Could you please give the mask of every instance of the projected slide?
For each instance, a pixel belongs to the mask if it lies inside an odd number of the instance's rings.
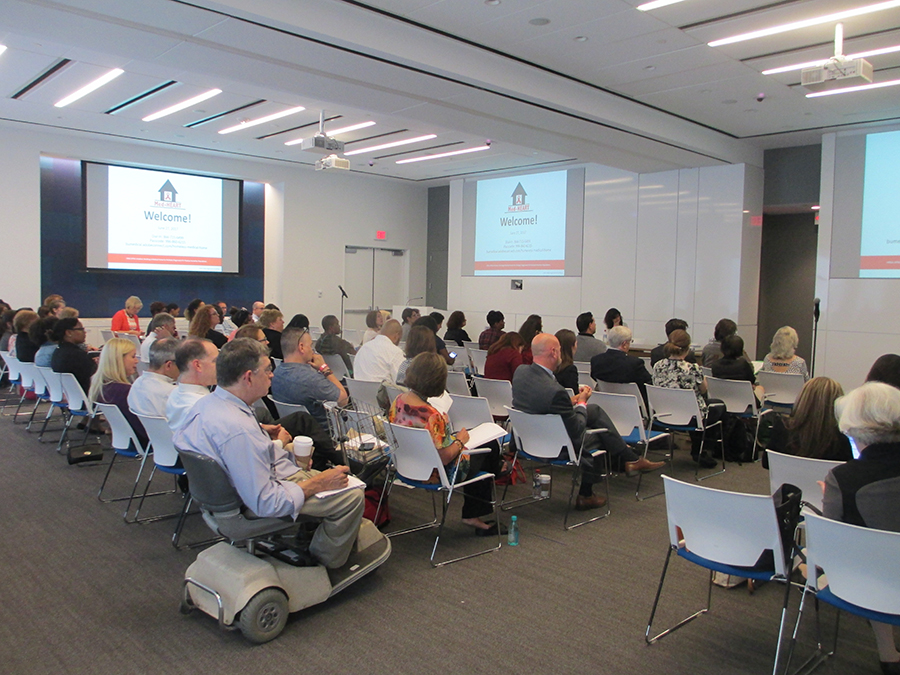
[[[474,276],[563,276],[565,272],[566,244],[567,171],[482,180],[477,183],[475,219]]]
[[[896,208],[900,190],[900,131],[867,135],[866,143],[860,253],[860,277],[900,278],[900,211]]]
[[[114,269],[222,272],[222,181],[218,179],[157,171],[110,166],[108,170],[108,215],[107,268]]]

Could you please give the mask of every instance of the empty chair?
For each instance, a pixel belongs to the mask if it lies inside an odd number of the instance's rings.
[[[463,428],[471,429],[483,423],[493,422],[491,408],[486,398],[466,395],[459,395],[451,393],[450,397],[453,402],[447,414],[453,429],[458,430]]]
[[[655,441],[669,440],[668,451],[666,458],[672,472],[671,433],[659,431],[648,431],[645,427],[638,402],[640,397],[636,395],[594,392],[591,397],[589,402],[598,405],[607,413],[616,429],[624,441],[630,445],[639,447],[641,456],[646,457],[649,448],[649,444]],[[640,488],[643,476],[641,471],[638,478],[635,495],[638,501],[663,494],[659,492],[647,497],[640,497]]]
[[[104,344],[116,336],[112,330],[104,329],[100,329],[100,333],[103,340]]]
[[[273,399],[272,400],[275,405],[279,415],[279,419],[295,412],[302,412],[309,413],[308,409],[303,404],[295,404],[283,402]]]
[[[135,344],[136,348],[140,351],[141,344],[141,340],[135,335],[128,333],[123,333],[118,336],[129,340]]]
[[[407,485],[441,495],[441,515],[438,519],[436,510],[432,521],[397,532],[391,532],[390,537],[436,527],[438,528],[430,558],[432,566],[442,566],[498,550],[501,546],[500,531],[498,527],[496,545],[476,552],[440,561],[435,560],[446,519],[449,504],[454,491],[467,485],[480,481],[487,480],[491,481],[491,505],[493,509],[495,521],[499,522],[493,474],[482,471],[459,482],[453,482],[448,476],[430,434],[427,429],[408,427],[390,423],[389,427],[395,441],[392,453],[396,475]],[[491,452],[486,448],[480,449],[466,449],[468,455]],[[435,483],[430,482],[432,475],[436,472],[439,477],[439,482]]]
[[[508,408],[512,407],[512,386],[511,382],[504,380],[496,380],[480,377],[476,377],[474,381],[475,388],[478,395],[487,399],[491,409],[492,415],[496,418],[504,418],[508,417]]]
[[[780,373],[760,371],[756,375],[758,382],[765,390],[765,403],[771,405],[786,406],[792,408],[805,383],[803,376],[799,374]]]
[[[660,580],[645,633],[645,640],[652,644],[708,611],[711,605],[713,572],[717,571],[761,581],[777,580],[785,583],[785,592],[775,650],[775,673],[777,668],[790,588],[789,583],[791,540],[784,541],[772,496],[744,494],[718,490],[679,481],[663,475],[669,536],[669,544]],[[673,555],[710,571],[706,607],[695,612],[668,629],[651,636],[653,622]],[[799,500],[794,499],[786,511],[786,530],[792,530],[799,510]],[[771,557],[762,555],[767,551],[773,552]]]
[[[346,381],[348,391],[353,402],[354,407],[365,406],[366,409],[373,411],[381,410],[377,398],[378,392],[381,387],[381,382],[369,382],[348,378]]]
[[[821,511],[823,498],[822,488],[817,481],[824,481],[827,475],[833,468],[842,464],[841,462],[800,457],[767,450],[769,467],[770,489],[773,494],[782,484],[790,484],[800,488],[804,502],[811,505]]]
[[[475,349],[470,349],[469,354],[476,374],[483,374],[486,362],[487,354],[487,350]]]
[[[471,396],[468,381],[464,373],[459,371],[449,371],[448,373],[446,389],[449,393],[461,396]]]
[[[324,361],[333,372],[338,379],[342,379],[349,376],[349,372],[343,359],[340,354],[327,354],[323,356]]]
[[[727,413],[743,418],[754,420],[755,428],[754,436],[753,459],[756,460],[757,444],[759,429],[759,421],[763,415],[772,413],[772,409],[760,410],[758,404],[752,383],[745,380],[736,380],[724,379],[707,376],[708,394],[710,398],[722,400],[725,405]]]
[[[602,461],[604,465],[604,480],[607,500],[605,512],[572,525],[567,524],[575,499],[575,491],[581,471],[581,456],[585,452],[584,441],[591,435],[604,430],[598,429],[585,431],[581,446],[577,450],[569,437],[562,419],[559,415],[538,415],[526,413],[507,407],[518,448],[516,456],[553,467],[571,467],[573,471],[571,487],[563,523],[564,529],[569,530],[606,517],[610,514],[608,477],[609,473],[608,456],[605,450],[599,449],[588,451],[596,462]],[[541,501],[531,496],[503,504],[505,509],[521,504]],[[565,453],[560,460],[561,451]]]

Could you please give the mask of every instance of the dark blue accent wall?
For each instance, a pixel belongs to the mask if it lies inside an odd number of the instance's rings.
[[[41,273],[42,298],[54,292],[63,295],[68,305],[78,308],[82,317],[109,317],[122,308],[127,297],[137,295],[143,302],[142,317],[149,317],[149,307],[152,301],[177,302],[183,310],[191,300],[198,297],[207,302],[224,301],[230,305],[251,307],[252,302],[263,298],[265,190],[262,183],[244,182],[241,204],[240,275],[226,275],[207,273],[170,273],[105,270],[87,270],[86,265],[86,248],[81,161],[42,156],[41,161]]]

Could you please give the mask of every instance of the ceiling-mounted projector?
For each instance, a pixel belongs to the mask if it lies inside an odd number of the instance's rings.
[[[819,91],[848,86],[867,84],[873,82],[873,66],[863,58],[851,59],[838,55],[822,65],[801,70],[801,85],[813,91]]]
[[[303,139],[301,145],[301,150],[315,152],[326,155],[337,153],[342,153],[344,150],[344,143],[328,136],[321,132],[310,138]]]
[[[315,167],[316,171],[331,169],[349,170],[350,166],[350,161],[333,154],[316,160]]]

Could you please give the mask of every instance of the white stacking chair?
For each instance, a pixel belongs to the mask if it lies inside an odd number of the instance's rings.
[[[149,370],[149,362],[139,361],[136,368],[138,375],[142,375]]]
[[[589,451],[595,462],[604,461],[604,480],[607,502],[605,512],[569,526],[568,521],[575,499],[576,488],[581,471],[580,461],[584,451],[584,441],[591,435],[605,430],[601,429],[586,430],[582,439],[582,444],[577,450],[569,437],[562,419],[559,415],[538,415],[526,413],[511,408],[507,408],[516,441],[517,449],[516,458],[522,458],[552,467],[569,467],[573,469],[570,493],[563,523],[564,529],[569,530],[607,517],[610,513],[609,500],[609,465],[608,454],[603,448]],[[549,498],[536,498],[530,496],[502,503],[503,510]],[[560,453],[565,453],[561,460]]]
[[[61,452],[63,443],[67,441],[68,434],[71,424],[76,418],[84,421],[85,431],[82,443],[86,442],[92,422],[97,412],[94,405],[87,396],[75,376],[70,373],[59,373],[60,379],[67,405],[67,411],[68,417],[64,428],[57,445],[57,452]]]
[[[506,419],[508,416],[508,408],[512,408],[512,386],[510,382],[505,380],[496,380],[480,377],[476,377],[474,381],[476,392],[479,396],[486,398],[489,402],[492,414],[496,418]]]
[[[717,571],[760,581],[782,581],[786,585],[776,646],[774,674],[777,670],[790,588],[789,580],[790,564],[783,543],[774,501],[771,496],[735,493],[682,482],[663,475],[669,536],[669,544],[660,580],[645,633],[646,643],[652,644],[710,610],[713,573]],[[651,636],[653,623],[673,553],[688,562],[709,570],[706,606],[658,634]],[[763,552],[773,551],[772,562],[761,562]]]
[[[109,341],[115,337],[115,333],[111,330],[107,329],[100,329],[100,333],[104,344]]]
[[[762,416],[775,412],[771,409],[760,410],[758,404],[752,383],[745,380],[734,380],[718,378],[709,376],[706,378],[709,398],[720,399],[725,405],[727,413],[743,418],[753,419],[755,424],[754,443],[752,458],[755,462],[757,456],[759,424]]]
[[[596,387],[596,382],[591,376],[589,372],[578,371],[578,378],[579,386],[589,386],[593,391]]]
[[[433,521],[392,533],[387,536],[392,537],[435,527],[439,528],[430,557],[431,566],[437,567],[449,564],[498,550],[501,545],[499,527],[495,546],[472,553],[440,561],[435,560],[438,547],[444,528],[449,504],[454,491],[472,483],[483,480],[490,480],[492,488],[491,505],[494,511],[495,522],[499,523],[495,490],[492,474],[482,471],[459,482],[454,482],[455,466],[449,477],[443,465],[428,430],[389,424],[390,431],[393,436],[392,451],[393,467],[396,474],[405,484],[412,487],[429,491],[433,497],[436,493],[441,495],[441,515],[439,519],[433,502],[434,516]],[[489,448],[467,449],[466,453],[470,455],[490,452]],[[439,477],[439,483],[428,482],[435,471]]]
[[[272,398],[273,403],[274,403],[279,415],[279,419],[295,412],[302,412],[309,413],[309,412],[305,405],[282,402]]]
[[[756,374],[758,382],[765,389],[765,404],[792,408],[805,383],[803,376],[799,374],[780,373],[761,371]]]
[[[371,382],[347,378],[346,381],[348,392],[352,400],[354,407],[364,406],[367,409],[372,412],[381,410],[377,398],[378,391],[381,387],[381,382]]]
[[[591,372],[591,366],[590,362],[576,361],[575,360],[574,364],[576,368],[579,373],[583,373],[590,374]]]
[[[21,378],[20,363],[16,357],[7,351],[0,352],[0,353],[0,355],[5,365],[9,380],[9,391],[14,393],[16,385],[20,384]],[[5,411],[7,398],[4,399],[3,411]]]
[[[835,467],[840,466],[844,462],[824,460],[795,456],[777,452],[772,450],[766,450],[769,466],[770,492],[774,493],[782,484],[790,484],[799,488],[802,492],[803,502],[821,510],[823,498],[822,488],[817,481],[824,481],[829,472]]]
[[[141,341],[139,337],[135,335],[128,333],[123,333],[117,336],[129,340],[136,346],[139,351],[141,346]]]
[[[646,385],[649,404],[653,412],[652,423],[668,431],[697,431],[702,434],[701,443],[701,454],[706,444],[707,431],[714,427],[718,427],[720,431],[719,442],[722,446],[721,421],[707,426],[700,411],[696,396],[693,390],[669,388]],[[699,462],[695,470],[695,479],[702,480],[725,472],[725,453],[722,447],[722,469],[702,476],[699,475]]]
[[[466,395],[449,394],[452,402],[448,415],[452,428],[456,431],[463,428],[471,429],[483,423],[494,422],[490,406],[486,398]]]
[[[463,346],[467,349],[479,349],[479,343],[476,341],[463,341]]]
[[[50,406],[47,411],[39,436],[39,441],[44,443],[43,438],[48,423],[55,409],[61,410],[65,419],[68,408],[63,389],[60,374],[55,372],[49,367],[36,366],[37,370],[43,378],[46,385]]]
[[[35,404],[30,414],[26,430],[31,431],[35,415],[41,403],[48,402],[49,404],[50,398],[49,389],[46,381],[42,373],[34,363],[30,363],[29,366],[33,383],[33,392],[35,395]],[[52,411],[52,404],[50,408]]]
[[[459,371],[448,371],[446,390],[451,394],[462,396],[471,396],[468,381],[464,373]]]
[[[17,363],[19,371],[19,384],[23,390],[21,395],[15,412],[13,415],[13,421],[16,422],[21,410],[22,405],[26,399],[26,395],[30,392],[34,393],[35,385],[34,377],[36,367],[33,363],[18,361]]]
[[[322,355],[325,362],[339,380],[349,376],[349,372],[343,359],[340,354],[328,354],[326,355]]]
[[[608,393],[632,395],[637,397],[642,417],[649,425],[650,415],[645,404],[644,396],[641,393],[640,389],[637,384],[632,382],[626,383],[615,383],[596,380],[596,390],[600,392]]]
[[[806,551],[808,574],[784,671],[788,673],[808,595],[815,597],[816,631],[817,649],[796,672],[810,672],[836,652],[839,624],[835,625],[833,646],[826,652],[821,634],[818,609],[820,601],[838,608],[838,620],[841,610],[872,621],[900,626],[900,586],[896,578],[897,562],[900,558],[900,533],[857,526],[825,518],[805,509]]]
[[[396,399],[397,397],[403,393],[403,390],[398,386],[385,383],[384,385],[386,394],[388,399],[392,404]]]
[[[711,367],[703,366],[700,367],[702,373],[704,377],[708,378],[712,377],[712,371]]]
[[[476,374],[481,375],[484,373],[487,355],[487,350],[473,349],[469,349],[469,355]]]
[[[599,406],[607,413],[621,437],[627,444],[641,448],[640,455],[646,457],[650,443],[661,440],[669,440],[666,458],[669,463],[670,472],[674,473],[672,462],[671,433],[659,431],[648,431],[645,427],[638,402],[641,397],[625,394],[594,392],[588,402]],[[639,501],[664,494],[661,491],[645,497],[640,497],[640,488],[643,476],[643,471],[639,475],[634,497]]]

